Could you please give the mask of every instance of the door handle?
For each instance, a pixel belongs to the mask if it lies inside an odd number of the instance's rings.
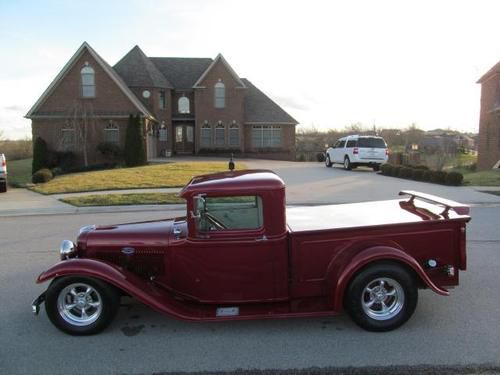
[[[268,239],[264,234],[261,238],[257,238],[256,241],[257,242],[267,241]]]

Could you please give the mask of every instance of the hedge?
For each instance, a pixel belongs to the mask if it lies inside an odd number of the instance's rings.
[[[420,181],[442,184],[457,186],[461,185],[463,180],[463,174],[454,171],[450,172],[429,170],[428,167],[420,165],[416,166],[403,166],[397,165],[385,164],[381,166],[380,170],[383,175],[415,180]]]

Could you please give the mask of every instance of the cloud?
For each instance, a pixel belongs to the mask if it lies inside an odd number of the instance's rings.
[[[25,110],[25,106],[19,105],[8,105],[10,106],[5,106],[4,109],[8,111],[12,111],[21,112]]]

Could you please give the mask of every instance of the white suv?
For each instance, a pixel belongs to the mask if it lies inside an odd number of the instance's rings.
[[[7,172],[6,159],[4,155],[0,153],[0,193],[8,191],[7,190]]]
[[[335,144],[327,149],[325,157],[325,163],[327,167],[331,167],[334,163],[343,164],[345,170],[349,170],[358,166],[367,166],[372,167],[375,171],[379,170],[381,164],[387,163],[388,157],[388,150],[387,145],[383,138],[376,136],[371,136],[349,135],[338,139]]]

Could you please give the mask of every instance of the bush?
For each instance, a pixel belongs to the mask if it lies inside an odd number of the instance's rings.
[[[57,151],[52,153],[52,156],[50,161],[49,166],[53,168],[57,167],[61,169],[63,172],[67,172],[75,168],[77,168],[78,164],[78,159],[77,155],[73,152],[69,151]]]
[[[463,179],[463,175],[461,173],[457,172],[449,172],[448,174],[447,172],[445,179],[445,183],[448,185],[458,186],[462,184]]]
[[[398,177],[403,178],[411,178],[412,176],[412,169],[407,167],[402,167],[399,169],[398,176]]]
[[[412,166],[412,168],[422,170],[430,170],[428,169],[430,168],[425,165],[415,165],[417,166]]]
[[[430,182],[432,181],[433,171],[429,170],[424,170],[423,173],[423,181]]]
[[[325,160],[325,153],[321,152],[318,152],[316,155],[316,160],[319,162],[324,162]]]
[[[297,160],[301,162],[305,162],[306,161],[306,157],[305,154],[302,153],[298,155]]]
[[[432,174],[431,178],[431,182],[442,184],[446,183],[445,182],[446,176],[446,172],[442,171],[433,171]]]
[[[59,175],[63,174],[63,170],[59,167],[55,167],[51,169],[51,171],[54,177]]]
[[[47,143],[40,137],[37,137],[34,143],[33,148],[32,175],[41,169],[49,167],[50,154]]]
[[[107,142],[102,142],[97,145],[96,149],[107,159],[112,161],[116,161],[120,159],[122,155],[122,151],[119,145],[115,143]]]
[[[419,169],[417,168],[412,170],[412,179],[419,181],[424,181],[424,175],[426,171],[427,170],[421,169]]]
[[[391,176],[395,177],[399,177],[399,172],[402,167],[398,165],[397,165],[393,166],[393,167],[391,171]]]
[[[50,170],[46,168],[42,168],[34,173],[32,176],[32,182],[35,183],[44,183],[49,181],[53,178],[53,174]]]
[[[381,165],[380,169],[382,173],[382,174],[390,176],[392,173],[393,166],[390,164],[384,164],[382,165]]]

